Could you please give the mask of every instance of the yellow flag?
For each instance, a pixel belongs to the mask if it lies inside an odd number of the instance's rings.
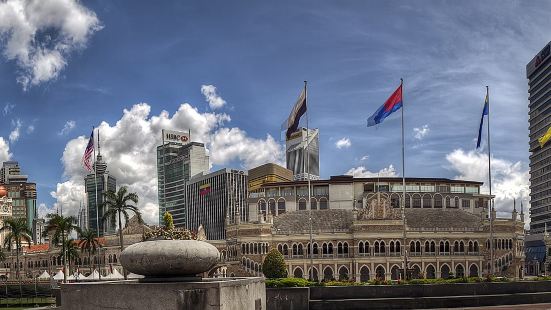
[[[547,131],[543,136],[538,139],[539,142],[541,147],[543,147],[551,138],[551,126],[550,126]]]

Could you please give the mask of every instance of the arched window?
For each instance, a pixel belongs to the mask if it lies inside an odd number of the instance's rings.
[[[395,250],[394,241],[391,241],[389,244],[389,250],[392,256],[392,254],[393,254]]]
[[[450,208],[452,207],[451,203],[451,200],[449,196],[446,196],[445,201],[445,206],[446,208]]]
[[[429,194],[425,194],[424,196],[423,194],[422,207],[425,208],[432,208],[432,204],[431,197]]]
[[[298,255],[302,256],[303,255],[304,255],[303,245],[300,243],[298,245]]]
[[[294,278],[302,278],[303,276],[303,271],[300,267],[296,267],[294,270],[293,274]]]
[[[457,253],[459,252],[459,243],[460,242],[456,241],[454,243],[454,252]]]
[[[463,241],[460,241],[459,246],[459,251],[460,253],[464,253],[465,251],[465,246]]]
[[[317,202],[315,198],[311,198],[311,209],[313,210],[317,210]]]
[[[360,270],[360,282],[368,282],[370,279],[370,272],[368,267],[366,266],[362,266]]]
[[[473,242],[471,241],[469,241],[468,244],[468,252],[470,253],[474,252]]]
[[[413,279],[420,279],[422,277],[421,272],[421,270],[419,266],[418,265],[414,265],[412,269],[413,269],[412,276]]]
[[[279,244],[277,245],[277,249],[282,255],[283,253],[283,248],[281,244]],[[244,245],[242,245],[243,247],[244,250]],[[243,252],[244,254],[244,251]]]
[[[413,208],[421,208],[421,196],[418,194],[414,194],[412,197],[413,203],[412,201],[413,205]]]
[[[411,206],[411,198],[409,194],[406,194],[405,201],[405,208],[410,208]]]
[[[339,281],[347,281],[349,278],[349,272],[347,267],[343,266],[339,268]]]
[[[382,254],[385,254],[386,252],[386,248],[384,240],[383,242],[382,240],[379,244],[380,250],[378,251]]]
[[[283,199],[279,199],[277,205],[277,209],[278,215],[286,212],[286,201]]]
[[[266,210],[267,212],[266,206],[266,202],[264,200],[260,200],[258,203],[259,213],[263,215],[265,221],[266,217]]]
[[[358,253],[360,254],[364,254],[365,252],[364,242],[362,241],[360,241],[358,245]]]
[[[396,265],[394,265],[391,269],[391,279],[394,280],[398,280],[400,277],[400,271],[398,266]]]
[[[343,253],[343,247],[341,242],[338,242],[337,249],[337,253],[338,255],[342,255]]]
[[[309,277],[311,276],[312,279],[310,280],[317,281],[315,282],[319,281],[318,275],[318,271],[317,268],[314,267],[309,270]]]
[[[298,245],[294,244],[292,246],[292,254],[293,256],[298,255],[298,251],[297,246]]]
[[[306,200],[304,199],[300,199],[299,202],[298,209],[301,210],[305,210],[307,209],[306,204]]]
[[[443,265],[441,268],[441,278],[442,278],[446,279],[450,277],[450,269],[447,265]]]
[[[436,278],[436,274],[434,266],[430,265],[428,265],[426,269],[426,278],[429,279],[434,279]]]
[[[469,277],[478,277],[479,275],[478,270],[478,266],[476,264],[472,264],[469,269]]]
[[[313,246],[313,254],[317,254],[315,255],[319,254],[319,251],[317,243],[314,243]]]
[[[349,243],[345,242],[343,244],[343,254],[346,256],[348,256],[349,252],[349,249],[348,244]]]
[[[396,241],[395,246],[395,252],[399,254],[401,253],[401,243],[398,241]]]
[[[454,199],[454,208],[459,208],[460,204],[459,202],[459,198],[457,197],[456,197]]]
[[[328,245],[328,254],[332,254],[334,253],[333,250],[333,245],[334,244],[330,243]]]
[[[329,209],[328,204],[327,198],[326,198],[322,197],[324,198],[320,198],[319,203],[319,208],[320,210],[324,210]]]
[[[288,246],[289,245],[285,244],[283,246],[283,255],[287,256],[288,254],[289,256],[289,251]]]
[[[391,207],[395,208],[399,208],[400,206],[400,197],[397,195],[396,194],[392,194],[391,197]]]
[[[384,280],[385,278],[385,268],[383,266],[379,265],[376,269],[376,278],[379,280]]]
[[[464,269],[464,268],[461,264],[457,264],[459,265],[456,265],[455,272],[456,277],[457,277],[461,278],[465,276]]]
[[[477,253],[479,252],[479,246],[477,241],[474,241],[474,252]]]
[[[365,252],[363,252],[367,255],[370,255],[371,254],[370,245],[370,244],[367,240],[364,244],[365,250]]]
[[[269,199],[268,205],[270,213],[271,214],[274,216],[276,215],[276,204],[275,200],[271,199],[270,201]]]
[[[437,193],[434,197],[434,208],[441,208],[443,207],[443,203],[442,196],[438,194]]]
[[[375,255],[379,254],[380,249],[379,245],[379,241],[375,241],[374,246],[374,251]]]
[[[332,268],[328,266],[324,270],[324,279],[325,281],[329,281],[334,279],[333,272]]]

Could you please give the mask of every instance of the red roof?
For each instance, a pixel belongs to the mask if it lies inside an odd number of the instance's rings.
[[[49,244],[39,244],[35,245],[31,245],[28,247],[23,249],[24,252],[28,253],[43,252],[47,252],[49,249]]]

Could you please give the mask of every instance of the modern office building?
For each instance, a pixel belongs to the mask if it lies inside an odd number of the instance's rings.
[[[529,113],[530,165],[530,188],[531,196],[530,201],[531,205],[530,212],[530,230],[531,234],[544,232],[546,225],[551,227],[551,142],[541,146],[538,139],[544,135],[551,125],[551,41],[527,64],[526,71],[529,87]]]
[[[116,191],[116,179],[107,171],[107,165],[103,160],[99,145],[98,146],[98,153],[93,167],[97,174],[91,173],[85,176],[85,189],[87,196],[87,210],[88,228],[97,232],[99,236],[102,236],[115,233],[116,231],[116,223],[109,220],[103,222],[102,218],[106,210],[102,207],[104,200],[104,194],[108,191]]]
[[[186,194],[186,182],[190,180],[193,176],[209,171],[209,161],[204,144],[196,142],[190,142],[189,132],[182,132],[163,130],[162,133],[163,136],[162,145],[157,147],[158,200],[159,202],[159,223],[162,223],[162,218],[165,212],[171,212],[176,227],[187,227]]]
[[[28,182],[28,176],[21,174],[21,170],[17,161],[8,161],[3,163],[2,167],[0,170],[0,178],[6,189],[8,197],[13,199],[13,203],[12,216],[19,218],[25,218],[28,226],[29,230],[34,231],[33,223],[37,216],[37,207],[36,200],[37,196],[36,191],[36,183]]]
[[[213,173],[198,175],[192,178],[187,185],[187,205],[188,229],[195,231],[201,225],[203,225],[208,240],[222,240],[226,238],[226,225],[249,220],[247,210],[248,184],[247,171],[228,169],[222,169]]]
[[[12,217],[12,211],[13,203],[12,199],[7,196],[7,191],[5,187],[6,186],[0,185],[0,227],[3,227],[4,223],[4,219],[7,218]],[[6,230],[7,231],[0,232],[0,245],[4,247],[4,240],[5,236],[10,232]]]
[[[293,181],[293,172],[290,170],[273,163],[268,163],[263,165],[253,168],[248,171],[249,187],[249,191],[258,189],[264,184],[278,182],[288,182]]]
[[[306,180],[309,178],[313,180],[319,179],[319,129],[311,129],[301,128],[301,129],[293,133],[286,142],[286,167],[293,172],[294,180]],[[307,155],[305,157],[305,150]]]

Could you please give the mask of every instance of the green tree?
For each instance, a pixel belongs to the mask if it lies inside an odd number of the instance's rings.
[[[4,240],[4,247],[11,251],[15,242],[16,258],[16,277],[19,278],[20,274],[20,264],[19,260],[20,254],[22,247],[22,242],[27,242],[30,246],[31,240],[31,232],[27,226],[26,219],[22,218],[15,218],[12,217],[4,219],[4,225],[0,229],[0,233],[5,231],[9,231]]]
[[[97,235],[94,230],[84,230],[80,232],[79,237],[78,244],[82,252],[88,252],[88,259],[90,268],[90,272],[92,275],[92,264],[91,255],[96,253],[96,252],[100,247],[100,243]]]
[[[70,234],[74,231],[79,232],[79,228],[75,224],[77,221],[75,217],[71,216],[65,217],[61,215],[55,214],[47,214],[48,222],[46,230],[49,232],[53,232],[52,240],[51,240],[53,244],[61,244],[62,248],[64,282],[66,282],[67,270],[67,260],[66,262],[67,255],[65,254],[67,243],[67,239]]]
[[[71,264],[71,262],[75,262],[79,258],[79,254],[77,242],[73,239],[72,238],[67,240],[66,239],[65,250],[61,255],[65,261],[66,260],[68,263],[68,267],[69,273],[72,273]]]
[[[169,230],[173,230],[174,228],[173,217],[171,213],[167,212],[165,212],[163,216],[163,221],[166,229]]]
[[[125,222],[125,228],[128,223],[130,217],[128,212],[131,211],[137,216],[139,222],[143,223],[140,210],[135,205],[129,204],[130,202],[137,204],[139,199],[137,193],[128,193],[128,188],[122,185],[117,192],[109,191],[105,194],[105,201],[102,205],[105,211],[105,212],[102,218],[103,221],[111,220],[113,222],[118,219],[119,234],[120,250],[123,251],[124,247],[123,232],[122,219],[124,216]],[[127,277],[125,271],[124,273],[125,280]]]
[[[283,256],[280,252],[273,248],[266,256],[262,265],[262,270],[266,278],[283,278],[287,277],[287,271],[285,261]]]

